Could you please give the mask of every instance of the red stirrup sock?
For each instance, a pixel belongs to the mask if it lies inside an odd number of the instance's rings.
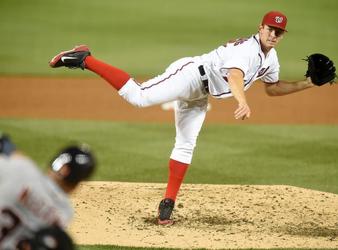
[[[165,195],[165,198],[169,198],[175,201],[182,182],[183,182],[184,177],[187,169],[189,165],[172,159],[170,159],[169,162],[169,175],[167,187]]]
[[[124,85],[130,78],[129,74],[119,69],[105,63],[96,59],[92,56],[87,56],[85,60],[85,67],[89,70],[99,75],[112,85],[116,90],[120,90]]]

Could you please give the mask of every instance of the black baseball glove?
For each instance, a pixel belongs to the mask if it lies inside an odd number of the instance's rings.
[[[312,54],[305,59],[308,63],[308,68],[305,76],[311,78],[313,84],[320,86],[330,82],[330,84],[334,83],[336,76],[336,69],[332,60],[331,60],[326,56],[322,54],[316,53],[317,54]]]

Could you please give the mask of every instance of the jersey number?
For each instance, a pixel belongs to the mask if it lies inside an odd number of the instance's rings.
[[[227,47],[227,45],[228,44],[232,43],[235,45],[233,46],[237,46],[249,40],[247,39],[249,38],[239,38],[235,40],[231,40],[227,42],[227,44],[225,44],[222,46]]]
[[[236,40],[234,44],[234,46],[240,45],[241,44],[248,40],[247,38],[240,38]]]
[[[6,208],[1,211],[1,216],[4,216],[10,219],[11,221],[12,222],[8,225],[4,226],[0,228],[0,242],[12,231],[18,226],[21,222],[20,218],[12,211],[9,209]]]

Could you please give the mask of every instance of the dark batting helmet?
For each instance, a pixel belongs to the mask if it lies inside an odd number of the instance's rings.
[[[10,155],[16,150],[16,146],[14,144],[11,140],[9,136],[10,135],[5,134],[1,134],[1,131],[0,133],[0,154],[3,154],[8,156]]]
[[[88,146],[86,145],[81,145],[79,146],[70,146],[65,148],[52,160],[51,167],[52,170],[62,176],[65,181],[71,184],[76,184],[81,181],[88,178],[94,170],[96,163],[95,159]],[[68,166],[67,172],[63,170],[63,166]]]

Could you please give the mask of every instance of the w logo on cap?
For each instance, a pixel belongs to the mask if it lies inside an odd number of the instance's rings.
[[[286,31],[287,19],[287,17],[282,13],[278,11],[271,11],[267,13],[264,16],[261,24],[264,25],[266,25],[278,28],[282,30]]]
[[[275,22],[278,23],[282,23],[283,21],[283,17],[279,16],[276,16],[275,18]]]

